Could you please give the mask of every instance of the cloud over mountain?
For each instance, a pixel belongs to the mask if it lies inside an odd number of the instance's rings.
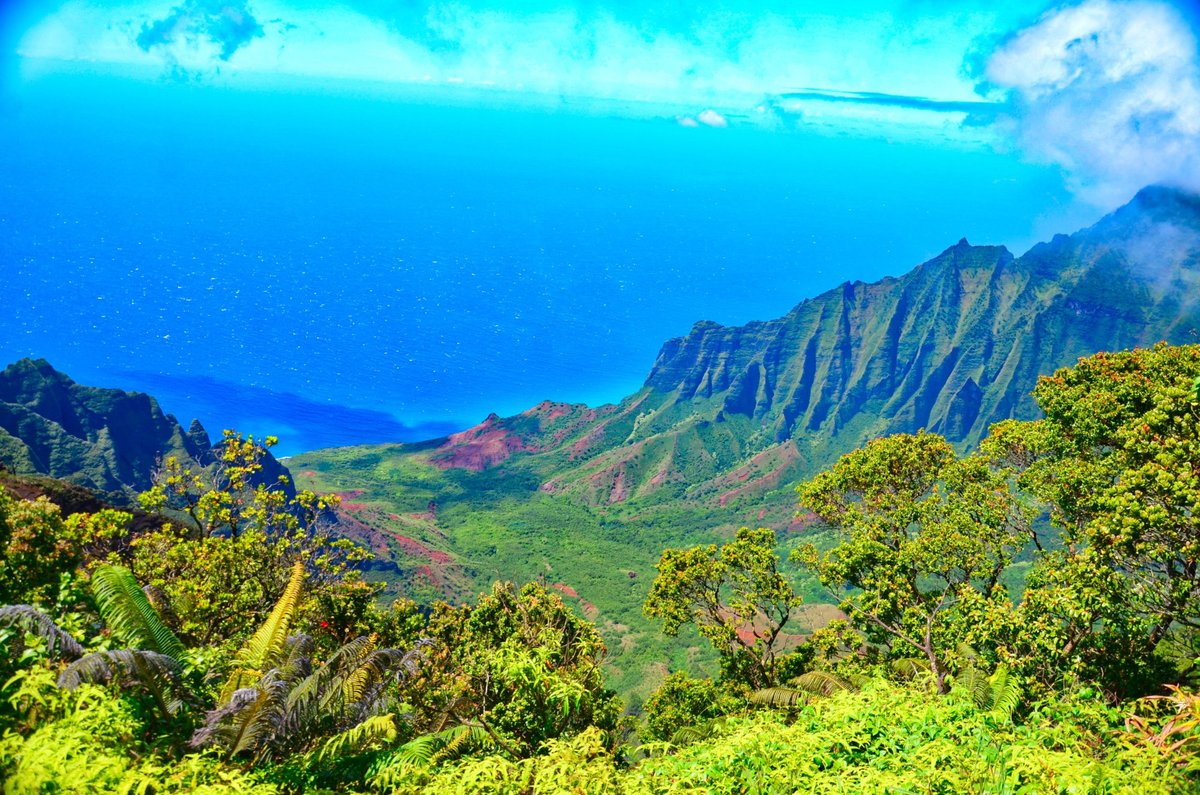
[[[1104,0],[1090,0],[1054,10],[1005,39],[978,68],[982,92],[1008,95],[1014,112],[1005,120],[1021,146],[1031,157],[1063,166],[1076,190],[1097,203],[1111,203],[1146,183],[1165,182],[1193,188],[1200,186],[1200,71],[1196,35],[1180,10],[1164,2]]]

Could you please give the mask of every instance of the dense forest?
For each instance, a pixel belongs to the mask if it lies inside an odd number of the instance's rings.
[[[873,440],[798,487],[797,510],[814,516],[812,538],[783,556],[773,530],[747,527],[721,543],[663,550],[643,610],[667,636],[695,628],[721,664],[717,679],[678,669],[642,704],[624,704],[606,680],[601,632],[544,583],[501,583],[462,604],[382,598],[361,570],[369,552],[334,534],[326,518],[337,500],[263,477],[267,440],[226,432],[207,467],[167,458],[136,510],[67,511],[57,481],[8,477],[0,498],[0,772],[5,792],[491,793],[856,793],[1193,792],[1200,782],[1200,346],[1161,346],[1095,355],[1039,381],[1033,394],[1042,418],[1000,422],[966,455],[935,433],[894,434]],[[795,628],[803,600],[787,562],[800,567],[844,616],[809,634]]]

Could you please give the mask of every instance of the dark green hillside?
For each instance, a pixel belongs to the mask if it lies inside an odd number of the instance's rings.
[[[16,474],[47,475],[108,494],[112,500],[125,504],[137,492],[148,490],[155,467],[169,455],[206,466],[213,461],[212,444],[205,429],[195,420],[187,430],[171,415],[165,414],[152,396],[142,393],[80,385],[42,359],[23,359],[0,371],[0,464]],[[286,470],[268,453],[264,459],[263,476],[272,482]]]

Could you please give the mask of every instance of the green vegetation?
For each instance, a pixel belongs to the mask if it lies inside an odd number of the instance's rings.
[[[574,555],[644,553],[643,542],[620,535],[632,522],[588,512],[565,518],[604,531],[581,551],[536,530],[561,503],[548,493],[517,500],[488,471],[434,478],[413,487],[417,504],[389,526],[427,533],[391,539],[468,584],[504,549],[526,548],[523,587],[502,578],[481,595],[452,602],[387,594],[411,580],[372,584],[359,574],[370,552],[332,534],[327,523],[336,499],[263,482],[264,446],[231,433],[208,469],[169,461],[142,501],[159,519],[135,530],[129,515],[107,509],[64,516],[52,502],[0,495],[0,587],[9,605],[0,608],[0,774],[4,793],[612,793],[1185,793],[1200,788],[1200,647],[1200,533],[1193,517],[1200,500],[1200,347],[1159,347],[1093,356],[1040,382],[1035,394],[1045,418],[997,425],[978,451],[962,455],[941,437],[925,432],[884,437],[850,453],[799,488],[800,503],[824,525],[782,545],[772,529],[745,527],[708,543],[683,542],[646,561],[598,557],[585,588],[612,579],[640,589],[644,626],[692,636],[707,652],[674,658],[649,697],[624,703],[610,685],[608,632],[570,584],[553,579]],[[804,633],[795,630],[814,584],[838,599],[843,616]],[[457,501],[448,483],[475,473],[497,484],[484,512]],[[343,487],[343,516],[374,510],[369,493]],[[380,462],[400,484],[429,472]]]

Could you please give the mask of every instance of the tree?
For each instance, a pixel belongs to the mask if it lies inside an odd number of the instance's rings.
[[[696,679],[680,671],[669,675],[645,703],[645,739],[653,741],[668,741],[679,744],[689,730],[694,731],[711,721],[734,711],[743,705],[744,701],[734,696],[719,684],[709,679]]]
[[[1008,601],[1000,576],[1030,536],[1028,521],[1002,473],[995,472],[977,455],[959,459],[950,444],[940,435],[922,432],[915,435],[901,434],[875,440],[841,458],[833,467],[799,487],[800,502],[838,532],[838,543],[823,555],[810,543],[792,554],[812,569],[867,638],[888,648],[894,656],[920,655],[931,669],[939,692],[948,692],[947,676],[954,652],[963,635],[960,602],[971,594],[985,601]]]
[[[593,725],[608,733],[613,744],[622,703],[606,686],[602,663],[608,651],[597,629],[566,606],[559,595],[532,582],[517,590],[511,582],[499,582],[473,605],[459,607],[437,606],[426,631],[432,641],[414,687],[405,694],[418,713],[419,731],[433,734],[454,726],[473,726],[483,729],[495,746],[512,759],[530,756],[547,740],[574,735]]]
[[[78,537],[63,520],[59,508],[43,496],[35,500],[14,499],[0,486],[0,603],[47,601],[58,587],[60,574],[76,569],[82,559],[82,550]]]
[[[773,530],[741,528],[731,543],[664,550],[657,568],[658,572],[644,605],[645,615],[664,620],[663,632],[673,637],[684,624],[694,623],[702,635],[711,642],[720,656],[723,677],[757,689],[778,684],[780,660],[787,640],[783,631],[800,599],[779,570],[779,558],[774,549],[776,541]]]
[[[1098,628],[1119,622],[1129,660],[1148,660],[1173,627],[1200,628],[1200,413],[1194,385],[1200,368],[1200,346],[1157,345],[1149,349],[1095,354],[1040,380],[1033,394],[1046,417],[1030,422],[1008,421],[994,426],[982,449],[994,462],[1010,468],[1022,489],[1037,498],[1062,536],[1064,564],[1095,571],[1092,578],[1106,581],[1107,603],[1077,623]],[[1093,586],[1080,591],[1080,599],[1099,591]],[[1064,641],[1076,649],[1080,641],[1070,636]]]
[[[268,485],[262,478],[267,447],[275,443],[271,436],[261,444],[227,430],[214,467],[197,470],[168,457],[151,490],[140,497],[143,507],[164,516],[162,529],[136,537],[128,564],[137,577],[163,596],[178,632],[192,646],[240,640],[266,617],[267,610],[283,595],[296,562],[304,565],[309,582],[303,613],[316,614],[322,601],[345,606],[347,598],[326,598],[335,592],[372,590],[351,567],[370,555],[351,541],[334,537],[325,514],[339,502],[337,496],[321,496],[309,491],[292,492],[285,476]]]

